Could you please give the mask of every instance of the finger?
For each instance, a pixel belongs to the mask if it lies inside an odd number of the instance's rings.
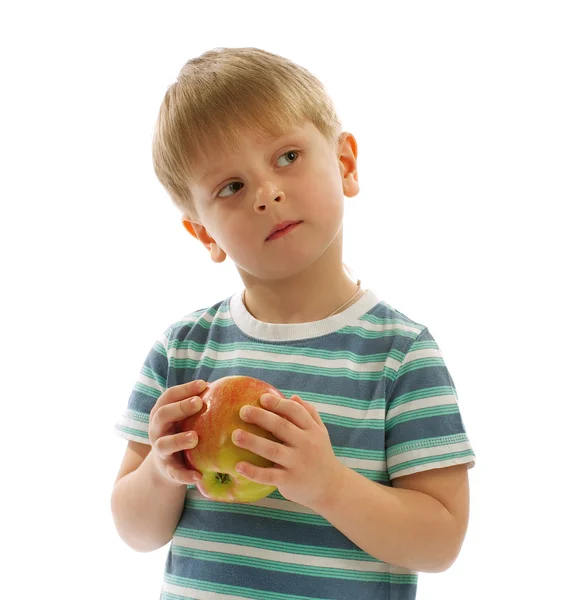
[[[232,434],[232,441],[237,446],[249,450],[258,455],[284,467],[289,468],[291,459],[291,451],[289,447],[273,441],[261,437],[237,428]]]
[[[168,431],[168,426],[173,424],[199,412],[203,405],[203,400],[198,396],[177,402],[161,407],[154,416],[152,421],[152,426],[164,433]]]
[[[284,472],[282,469],[257,467],[256,466],[246,462],[236,463],[235,470],[246,478],[255,482],[278,487],[281,478]]]
[[[181,385],[173,386],[167,389],[161,394],[150,413],[150,417],[162,407],[193,396],[198,395],[207,387],[207,383],[202,380],[195,380]]]
[[[163,436],[156,440],[154,444],[154,449],[161,458],[166,459],[177,452],[196,447],[198,443],[198,437],[196,431],[190,431],[186,432],[181,432],[176,434]]]
[[[167,464],[166,471],[167,476],[173,482],[181,484],[191,485],[196,483],[202,479],[202,474],[197,471],[185,468],[177,463],[173,461]]]
[[[261,404],[270,411],[284,417],[301,429],[306,430],[312,428],[313,424],[313,419],[306,407],[300,403],[273,395],[266,394],[261,397]]]
[[[245,422],[254,424],[267,431],[272,433],[277,439],[290,445],[296,447],[302,432],[300,428],[288,419],[272,411],[253,406],[245,406],[240,411],[240,418]]]
[[[313,404],[306,401],[301,398],[297,395],[293,395],[289,400],[295,400],[299,402],[303,406],[304,406],[309,413],[318,424],[323,427],[326,427],[319,414],[316,408]]]

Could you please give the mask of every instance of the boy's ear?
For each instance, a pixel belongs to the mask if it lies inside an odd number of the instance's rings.
[[[353,197],[359,193],[359,188],[357,166],[358,147],[355,137],[350,132],[343,132],[340,137],[339,163],[343,182],[343,194],[348,197]]]
[[[199,239],[193,226],[193,223],[184,215],[182,215],[181,220],[184,227],[192,236],[198,239]]]
[[[221,263],[226,259],[227,255],[219,246],[216,241],[212,238],[203,225],[190,221],[186,216],[182,214],[181,220],[184,227],[192,236],[200,241],[206,248],[209,252],[212,260],[217,263]]]

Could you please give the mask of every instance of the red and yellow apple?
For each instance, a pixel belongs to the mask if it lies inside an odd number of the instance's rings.
[[[245,405],[261,407],[260,399],[263,394],[268,393],[284,397],[280,391],[266,382],[248,376],[229,376],[207,383],[207,387],[200,395],[203,407],[195,414],[181,421],[181,431],[195,430],[198,436],[198,443],[195,448],[183,450],[184,460],[187,467],[200,472],[203,478],[195,484],[203,496],[214,501],[244,503],[256,501],[272,493],[277,487],[262,484],[249,480],[235,470],[237,462],[245,461],[260,467],[272,467],[274,463],[248,450],[235,445],[232,440],[233,430],[241,429],[272,441],[277,441],[273,435],[258,426],[244,421],[240,418],[239,411]]]

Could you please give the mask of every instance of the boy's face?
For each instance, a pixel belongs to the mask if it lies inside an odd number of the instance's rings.
[[[344,208],[344,195],[355,196],[359,190],[356,167],[357,145],[353,136],[347,133],[341,135],[338,155],[312,123],[293,129],[280,138],[261,140],[251,133],[246,136],[240,152],[229,155],[208,153],[203,164],[197,166],[200,172],[210,171],[199,182],[191,184],[200,224],[183,219],[185,227],[206,246],[215,262],[222,262],[228,254],[238,268],[261,280],[275,280],[288,277],[306,268],[320,257],[337,237],[341,230]],[[286,235],[277,239],[267,239],[273,227],[281,222],[301,220],[300,225]]]

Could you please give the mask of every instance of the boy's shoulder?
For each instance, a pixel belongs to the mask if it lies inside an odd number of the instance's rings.
[[[166,334],[172,337],[179,337],[180,333],[187,332],[197,326],[202,326],[207,328],[215,321],[221,319],[227,319],[229,312],[229,303],[231,296],[230,296],[211,305],[199,308],[191,312],[185,314],[173,322],[167,327]]]
[[[386,302],[383,300],[375,307],[377,314],[386,319],[390,319],[396,322],[403,323],[418,329],[421,330],[425,329],[425,325],[409,317]]]
[[[412,318],[395,308],[384,300],[380,299],[366,314],[362,315],[361,320],[373,323],[379,328],[386,330],[391,330],[394,334],[406,332],[408,336],[418,336],[427,330],[426,325]]]

